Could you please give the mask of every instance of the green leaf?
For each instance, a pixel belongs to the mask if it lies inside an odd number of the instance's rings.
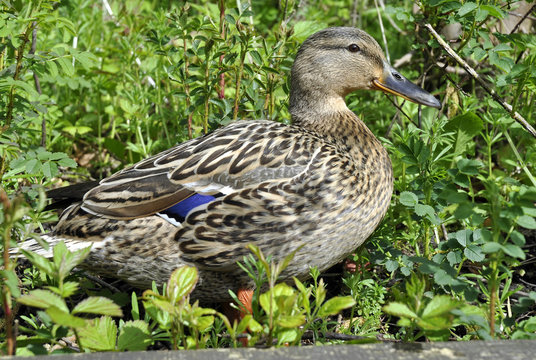
[[[73,314],[82,313],[86,313],[102,315],[117,316],[123,316],[121,308],[110,299],[105,297],[98,297],[94,296],[86,299],[77,304],[72,311]]]
[[[516,245],[512,244],[505,244],[503,247],[504,252],[508,255],[515,258],[519,258],[523,260],[524,260],[526,256],[524,250],[523,252],[522,248]]]
[[[318,313],[318,317],[324,317],[336,314],[343,310],[351,307],[356,304],[355,300],[350,296],[345,296],[343,297],[334,297],[325,302],[321,307]]]
[[[81,263],[88,256],[91,249],[91,244],[88,244],[88,247],[72,252],[67,249],[67,247],[63,241],[60,241],[53,249],[53,259],[56,266],[57,272],[57,276],[59,276],[59,279],[64,279],[71,271],[75,267]]]
[[[140,320],[135,320],[133,321],[127,321],[120,329],[118,340],[118,350],[123,351],[127,350],[130,351],[143,351],[147,349],[153,342],[151,337],[149,328],[148,323]]]
[[[439,317],[445,314],[458,307],[459,303],[450,297],[446,295],[435,295],[432,299],[426,306],[422,313],[422,319],[434,317]]]
[[[14,270],[0,270],[0,277],[3,279],[2,282],[4,284],[8,287],[10,292],[11,292],[11,296],[15,297],[16,298],[20,296],[21,296],[19,286],[19,280]]]
[[[314,33],[326,27],[326,23],[319,21],[299,21],[294,24],[292,37],[298,42],[302,42],[308,37]]]
[[[287,343],[292,343],[297,340],[299,332],[297,329],[285,329],[285,330],[277,332],[277,336],[278,344],[281,345]]]
[[[63,311],[67,312],[69,311],[65,302],[61,297],[51,291],[38,289],[39,290],[32,290],[28,295],[23,295],[17,299],[17,302],[29,306],[31,306],[43,309],[46,309],[53,306]]]
[[[463,17],[464,16],[468,14],[477,8],[478,6],[476,3],[472,2],[466,2],[465,4],[458,9],[458,15]]]
[[[418,203],[418,199],[417,195],[412,192],[406,191],[405,191],[400,194],[400,203],[408,207],[413,207]]]
[[[86,320],[82,318],[77,317],[70,314],[66,311],[60,309],[54,306],[52,306],[48,308],[47,307],[46,312],[50,317],[55,324],[56,324],[73,328],[80,328],[86,326]]]
[[[464,247],[466,247],[469,242],[470,242],[471,230],[459,230],[461,231],[457,231],[455,235],[458,242],[458,243]]]
[[[41,164],[36,158],[28,160],[25,164],[25,167],[26,173],[31,174],[36,174],[40,171],[41,167]]]
[[[78,329],[80,340],[84,348],[99,351],[111,351],[115,350],[116,339],[117,335],[117,327],[112,318],[105,316],[106,317],[97,318],[92,321],[85,327]]]
[[[173,271],[168,282],[167,289],[168,297],[170,300],[171,304],[175,304],[183,299],[192,292],[197,282],[198,278],[198,273],[195,267],[186,266],[182,266]]]
[[[504,17],[504,13],[498,6],[490,4],[484,4],[479,7],[483,10],[487,11],[490,15],[500,19],[503,19]]]
[[[79,286],[78,282],[69,281],[68,282],[64,282],[61,291],[60,290],[60,289],[54,286],[48,286],[47,288],[61,296],[62,298],[66,298],[71,296],[78,290]]]
[[[470,260],[474,262],[480,262],[484,260],[485,256],[481,247],[476,245],[470,244],[464,250],[464,255]]]
[[[536,220],[532,217],[527,215],[523,215],[518,218],[516,222],[517,222],[518,225],[527,229],[536,229]]]
[[[70,77],[74,76],[75,73],[74,68],[72,64],[72,59],[64,56],[63,57],[59,57],[56,61],[60,66],[60,67],[66,76]]]
[[[258,322],[252,317],[248,320],[247,325],[248,329],[253,333],[258,333],[262,331],[263,329],[262,325]]]
[[[395,271],[399,268],[399,264],[398,261],[390,259],[388,260],[387,260],[385,264],[386,268],[387,271],[391,273]]]
[[[54,270],[53,263],[50,261],[45,257],[32,251],[28,251],[23,249],[19,249],[22,254],[35,266],[48,275],[52,277],[54,273]]]
[[[383,311],[391,315],[408,318],[411,319],[415,319],[419,316],[415,313],[405,304],[397,302],[392,302],[387,305],[383,307]]]
[[[461,173],[468,175],[474,176],[479,174],[479,173],[478,169],[483,166],[482,162],[481,162],[477,160],[464,159],[460,159],[457,164],[457,166]]]
[[[435,212],[433,208],[429,205],[420,204],[416,204],[415,207],[415,212],[418,216],[422,217],[426,217],[432,222],[436,221],[435,220]]]
[[[482,250],[485,254],[496,253],[502,251],[503,251],[503,246],[500,244],[496,242],[488,242],[484,244],[483,244],[481,248]]]
[[[266,313],[270,313],[271,311],[275,314],[278,310],[278,300],[283,300],[286,298],[296,297],[297,295],[296,291],[285,283],[279,283],[274,286],[274,288],[260,295],[259,300],[261,306]],[[271,307],[270,304],[270,299],[271,300]]]
[[[281,315],[276,318],[276,322],[279,326],[287,328],[295,328],[300,326],[304,324],[306,319],[304,315]],[[319,314],[320,318],[321,317],[323,316]]]
[[[67,157],[66,157],[59,159],[57,163],[59,165],[64,167],[75,168],[77,167],[77,163],[74,160]]]
[[[115,156],[119,158],[123,158],[125,156],[125,152],[126,148],[124,143],[116,139],[110,138],[105,138],[104,140],[104,144],[107,150],[111,151]]]

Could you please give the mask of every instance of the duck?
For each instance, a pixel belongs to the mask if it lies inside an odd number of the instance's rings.
[[[442,105],[433,95],[408,80],[388,63],[378,43],[365,31],[351,27],[331,27],[317,32],[306,39],[298,50],[291,71],[289,106],[291,125],[265,120],[239,120],[204,136],[187,141],[122,170],[86,189],[82,198],[63,211],[54,229],[41,237],[51,245],[63,241],[71,250],[91,246],[91,251],[81,266],[98,275],[122,279],[136,288],[150,288],[152,283],[163,284],[177,267],[188,265],[198,269],[198,282],[191,297],[212,302],[229,300],[229,290],[250,289],[255,285],[237,263],[250,253],[248,245],[253,244],[276,263],[295,251],[293,260],[281,275],[281,279],[307,279],[311,266],[323,271],[342,261],[365,241],[379,225],[389,206],[393,190],[393,175],[391,162],[386,150],[361,119],[346,106],[345,96],[357,90],[378,90],[401,97],[417,104],[438,108]]]

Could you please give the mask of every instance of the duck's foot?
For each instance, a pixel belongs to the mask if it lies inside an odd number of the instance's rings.
[[[253,289],[240,288],[236,293],[237,297],[240,302],[239,304],[235,304],[238,308],[232,306],[228,303],[224,304],[224,308],[223,309],[224,313],[228,318],[231,324],[235,321],[239,322],[247,315],[252,313],[252,305]],[[243,348],[248,346],[248,341],[247,337],[244,337],[237,340],[242,344]]]

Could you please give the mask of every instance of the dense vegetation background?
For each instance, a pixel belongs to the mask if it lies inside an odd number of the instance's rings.
[[[536,48],[534,3],[511,1],[353,1],[349,0],[297,1],[169,1],[7,0],[0,4],[0,173],[2,180],[0,215],[3,252],[2,297],[4,316],[2,334],[3,352],[28,353],[238,346],[239,334],[249,327],[246,344],[299,343],[303,334],[312,332],[314,342],[341,342],[328,335],[334,332],[383,339],[424,340],[511,338],[536,338],[535,218],[536,182],[532,171],[536,158],[535,139],[519,122],[535,123]],[[187,293],[195,281],[195,270],[183,269],[169,282],[167,292],[156,288],[144,294],[72,271],[85,253],[71,253],[59,246],[52,261],[27,253],[32,265],[17,269],[7,250],[19,241],[35,235],[58,217],[53,211],[44,211],[44,189],[104,177],[141,159],[240,118],[288,121],[288,73],[299,44],[309,35],[328,26],[358,26],[376,38],[396,68],[443,100],[441,112],[372,92],[351,94],[346,101],[388,148],[395,173],[395,192],[388,215],[370,240],[349,260],[353,273],[335,269],[335,275],[321,279],[315,271],[312,283],[292,288],[272,283],[272,296],[280,300],[274,308],[259,293],[254,314],[233,327],[220,313],[176,297]],[[448,55],[425,24],[430,24],[480,77],[479,83]],[[272,271],[259,253],[245,265]],[[332,317],[345,307],[341,317]]]

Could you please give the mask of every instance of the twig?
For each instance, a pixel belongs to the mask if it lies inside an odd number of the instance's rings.
[[[511,34],[515,33],[521,24],[523,23],[530,13],[536,9],[536,4],[529,9],[529,11],[524,14],[520,20],[514,27],[510,33]]]
[[[485,83],[472,67],[467,64],[440,36],[428,22],[425,26],[448,54],[455,60],[480,84],[482,88],[492,96],[494,100],[500,104],[510,115],[515,120],[525,128],[532,136],[536,138],[536,131],[518,112],[513,110],[512,106],[505,101],[492,89]]]
[[[358,18],[357,12],[358,0],[354,0],[353,3],[352,8],[351,21],[352,27],[356,27],[357,21],[357,16]]]
[[[120,293],[121,291],[117,288],[101,279],[97,277],[84,272],[84,276],[90,280],[110,290],[114,293]]]
[[[388,63],[390,63],[390,56],[389,54],[387,42],[384,28],[381,14],[379,6],[377,0],[374,0],[378,16],[379,23],[382,35],[382,38],[384,43],[386,56]]]
[[[383,14],[387,19],[393,28],[397,31],[402,35],[407,35],[407,32],[401,29],[400,28],[394,21],[389,14],[384,11]],[[384,9],[385,11],[385,5],[383,0],[378,0],[380,1],[380,5],[383,11]]]

